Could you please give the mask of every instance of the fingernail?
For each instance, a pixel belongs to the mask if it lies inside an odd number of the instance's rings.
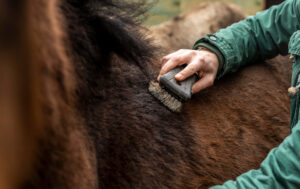
[[[175,77],[177,79],[182,79],[183,75],[182,77],[182,74],[176,74]]]

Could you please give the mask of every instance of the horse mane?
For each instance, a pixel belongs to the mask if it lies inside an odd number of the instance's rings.
[[[152,60],[156,53],[155,48],[151,43],[151,39],[144,34],[144,29],[138,20],[148,5],[143,3],[137,3],[133,1],[125,1],[91,0],[81,3],[68,0],[66,6],[62,6],[68,27],[67,32],[72,48],[72,55],[75,59],[74,66],[77,76],[76,98],[78,103],[77,108],[84,120],[86,128],[96,152],[99,188],[137,188],[141,187],[148,188],[193,188],[199,184],[197,179],[187,183],[182,181],[199,175],[200,164],[197,160],[200,156],[196,143],[194,133],[186,128],[189,123],[184,114],[178,115],[169,111],[150,95],[147,89],[152,72]]]
[[[68,7],[64,2],[62,8],[66,17],[68,26],[68,31],[72,45],[76,54],[85,59],[89,64],[93,63],[100,64],[99,61],[104,64],[110,60],[112,55],[114,54],[129,62],[135,63],[144,70],[148,62],[152,60],[153,54],[155,48],[151,43],[151,39],[145,34],[145,30],[141,25],[141,19],[150,6],[143,1],[138,2],[134,1],[99,0],[91,0],[83,1],[67,0]],[[105,68],[106,65],[101,68]]]

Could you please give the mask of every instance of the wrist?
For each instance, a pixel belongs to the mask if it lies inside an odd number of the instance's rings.
[[[219,78],[220,74],[221,76],[224,70],[224,66],[225,62],[224,56],[222,54],[218,49],[218,48],[208,43],[202,42],[197,44],[192,48],[195,50],[207,50],[213,53],[217,56],[218,60],[218,65],[217,78]]]

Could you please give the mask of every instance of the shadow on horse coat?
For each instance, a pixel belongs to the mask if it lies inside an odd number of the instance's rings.
[[[0,138],[22,138],[14,142],[1,140],[1,152],[6,153],[9,148],[22,147],[23,151],[16,150],[11,156],[1,157],[0,165],[12,169],[10,174],[5,175],[5,170],[0,170],[1,184],[5,188],[81,188],[204,188],[214,184],[219,184],[251,168],[256,168],[269,150],[280,142],[288,131],[288,99],[285,93],[290,72],[282,58],[266,64],[253,65],[234,75],[227,76],[210,89],[202,92],[186,105],[183,114],[172,114],[147,92],[148,81],[155,77],[158,70],[157,59],[165,49],[151,45],[152,40],[140,31],[145,31],[135,20],[138,11],[145,8],[142,3],[128,3],[124,1],[92,0],[82,1],[70,0],[58,1],[36,0],[16,1],[18,6],[7,0],[0,0],[0,4],[4,4],[10,7],[7,16],[19,13],[12,27],[23,28],[15,34],[18,40],[6,39],[1,29],[1,40],[9,40],[9,48],[5,46],[0,49],[11,49],[11,53],[1,53],[1,57],[3,70],[12,70],[8,77],[15,78],[21,77],[22,82],[10,83],[7,79],[0,84],[4,91],[10,91],[10,86],[25,95],[11,96],[9,92],[0,94],[1,103],[12,102],[10,98],[17,99],[16,104],[7,104],[3,107],[12,108],[21,107],[21,110],[12,110],[6,119],[1,119]],[[17,122],[12,123],[12,131],[4,133],[6,129],[3,125],[14,118]],[[219,9],[238,14],[225,4],[215,4]],[[6,16],[0,15],[0,25],[5,25]],[[22,159],[18,157],[24,157],[20,164],[12,165]],[[7,164],[11,157],[17,157]],[[13,88],[12,94],[18,94]],[[200,9],[204,14],[207,9]]]

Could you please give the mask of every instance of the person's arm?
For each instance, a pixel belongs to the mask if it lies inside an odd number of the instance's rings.
[[[240,67],[249,63],[253,62],[258,59],[262,59],[263,60],[271,58],[279,54],[286,55],[288,52],[288,44],[290,36],[296,31],[300,29],[300,0],[286,0],[285,2],[277,6],[275,6],[265,11],[259,13],[255,16],[251,16],[246,19],[221,30],[214,34],[207,35],[206,37],[199,40],[195,43],[194,48],[195,49],[200,46],[204,46],[208,48],[207,44],[220,50],[224,58],[224,62],[220,62],[220,68],[221,70],[218,75],[218,78],[229,72],[235,72]]]
[[[250,189],[254,188],[261,189],[300,189],[300,122],[298,122],[293,129],[291,135],[285,138],[285,140],[276,148],[272,149],[269,153],[267,157],[262,163],[258,170],[252,170],[237,177],[236,181],[228,181],[221,186],[215,186],[210,189]]]

